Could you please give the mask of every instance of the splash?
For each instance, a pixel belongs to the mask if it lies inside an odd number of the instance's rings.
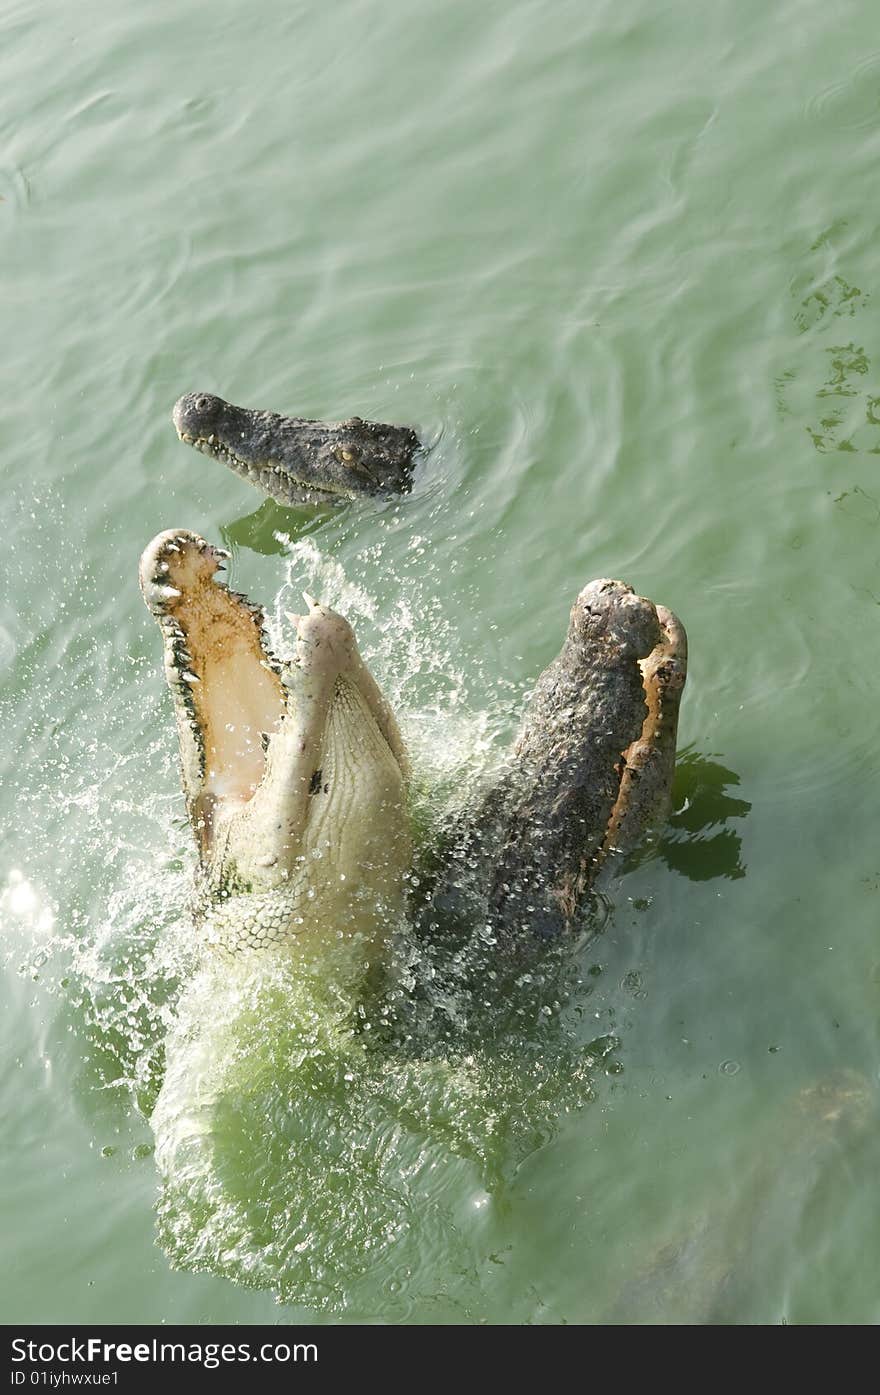
[[[91,904],[68,908],[62,935],[24,879],[9,884],[7,902],[46,926],[54,963],[30,964],[62,999],[84,1057],[84,1089],[152,1124],[159,1177],[158,1237],[173,1267],[216,1274],[328,1313],[384,1315],[454,1275],[486,1265],[492,1233],[518,1165],[552,1136],[561,1117],[591,1101],[594,1079],[618,1045],[611,1036],[590,1042],[582,1010],[584,987],[575,960],[547,955],[539,971],[502,982],[491,937],[478,925],[467,943],[427,944],[406,923],[387,924],[391,947],[386,963],[366,966],[357,956],[271,962],[237,972],[196,961],[185,909],[189,884],[168,741],[122,756],[113,750],[113,694],[101,745],[73,765],[83,776],[66,783],[56,815],[81,830],[83,854],[101,867]],[[415,768],[413,815],[426,847],[440,836],[452,810],[501,761],[517,694],[511,684],[487,685],[478,664],[465,671],[457,657],[456,626],[426,592],[400,576],[390,611],[307,538],[291,546],[288,573],[269,621],[283,649],[284,613],[305,587],[353,619],[363,651],[402,720]],[[142,666],[125,702],[145,705]],[[471,704],[474,687],[490,691],[480,711]],[[144,801],[142,790],[159,787],[161,793]]]
[[[166,1046],[167,1071],[152,1119],[162,1186],[158,1236],[172,1263],[186,1269],[204,1269],[326,1312],[366,1311],[374,1293],[405,1273],[410,1294],[415,1281],[478,1262],[482,1234],[474,1214],[503,1207],[507,1182],[519,1162],[553,1134],[559,1115],[592,1099],[591,1078],[607,1046],[586,1050],[568,1040],[532,985],[521,984],[519,1011],[505,1027],[483,988],[477,1000],[459,989],[454,1007],[459,1031],[441,1034],[430,1011],[415,1017],[401,1007],[431,996],[437,964],[410,942],[396,952],[408,976],[370,992],[348,960],[308,965],[288,961],[234,974],[211,965],[199,971],[185,988]],[[450,1024],[449,982],[437,1015]],[[473,1029],[478,1007],[483,1029]]]

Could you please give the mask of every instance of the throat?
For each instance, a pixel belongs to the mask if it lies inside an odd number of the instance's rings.
[[[304,852],[329,858],[333,866],[348,877],[358,879],[365,863],[382,856],[387,844],[387,834],[398,827],[404,802],[402,771],[359,688],[345,677],[338,678],[327,721],[320,762],[311,783]]]

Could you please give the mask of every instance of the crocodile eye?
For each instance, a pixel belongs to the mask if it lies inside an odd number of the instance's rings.
[[[338,447],[335,453],[338,460],[347,465],[354,465],[357,461],[357,452],[347,448]]]

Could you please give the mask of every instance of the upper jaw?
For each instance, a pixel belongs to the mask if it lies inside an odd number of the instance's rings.
[[[358,489],[347,488],[321,473],[319,463],[309,469],[304,463],[300,470],[296,471],[276,460],[255,461],[235,451],[219,433],[215,432],[200,436],[178,428],[179,439],[204,454],[223,463],[229,468],[247,478],[251,483],[284,500],[296,500],[301,494],[306,500],[310,494],[330,503],[336,503],[357,498],[364,494],[380,495],[389,493],[365,465],[360,468]]]
[[[325,423],[239,408],[209,394],[187,394],[176,403],[171,416],[179,439],[212,458],[217,459],[281,502],[306,502],[311,497],[330,503],[367,496],[390,497],[410,491],[412,459],[420,443],[410,428],[384,426],[354,418],[347,422]]]
[[[269,491],[284,490],[292,497],[298,490],[321,496],[332,502],[353,496],[325,481],[317,482],[306,469],[297,475],[279,462],[269,459],[257,462],[234,450],[221,432],[213,431],[206,434],[197,434],[175,419],[175,425],[179,439],[200,452],[224,464],[235,472],[244,476],[252,483]]]
[[[647,657],[661,638],[661,630],[655,605],[649,600],[636,594],[630,586],[617,580],[602,578],[588,583],[579,594],[572,609],[567,642],[577,645],[610,644],[640,660]]]
[[[205,866],[212,864],[218,829],[234,827],[228,848],[241,866],[250,861],[256,846],[274,871],[255,870],[260,879],[284,875],[309,819],[311,788],[339,678],[354,684],[404,778],[407,773],[406,757],[394,717],[358,651],[353,632],[345,619],[307,596],[307,613],[289,617],[296,629],[293,659],[281,661],[272,653],[263,626],[263,611],[214,577],[228,555],[189,530],[169,530],[157,536],[142,553],[139,578],[145,602],[164,632],[166,677],[175,700],[184,787],[189,812]]]
[[[170,529],[158,534],[142,553],[139,566],[139,584],[146,606],[157,619],[169,614],[174,602],[180,599],[184,593],[183,588],[197,578],[207,581],[223,570],[230,555],[226,550],[214,547],[196,534],[186,529]]]

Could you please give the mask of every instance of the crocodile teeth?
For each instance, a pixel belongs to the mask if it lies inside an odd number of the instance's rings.
[[[201,680],[198,675],[190,671],[183,671],[180,676],[188,683],[192,685],[199,684]]]
[[[319,607],[319,602],[308,593],[304,591],[302,594],[304,600],[309,609],[315,609]]]
[[[178,589],[170,585],[158,584],[154,586],[154,594],[159,599],[178,599],[183,593]]]

